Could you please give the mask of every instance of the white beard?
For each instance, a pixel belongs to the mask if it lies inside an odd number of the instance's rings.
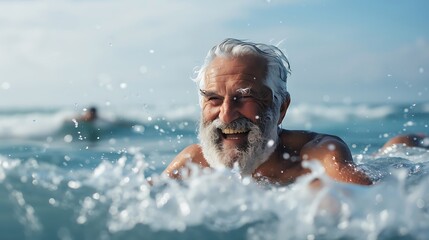
[[[204,124],[202,121],[200,124],[199,133],[199,137],[201,144],[203,154],[209,165],[213,168],[220,168],[227,167],[232,168],[235,162],[237,161],[241,175],[251,175],[261,164],[265,162],[274,151],[277,145],[279,139],[278,132],[278,128],[273,119],[277,119],[273,115],[273,111],[269,110],[264,114],[264,118],[258,126],[247,119],[241,118],[228,125],[232,127],[244,126],[250,129],[246,145],[243,147],[231,148],[226,148],[221,144],[220,139],[221,137],[218,131],[219,128],[225,128],[226,124],[217,119],[212,122]]]

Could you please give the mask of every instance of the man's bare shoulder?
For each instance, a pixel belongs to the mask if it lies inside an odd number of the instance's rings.
[[[333,160],[333,162],[345,162],[343,163],[350,162],[352,159],[351,154],[349,149],[345,142],[339,137],[334,135],[315,133],[315,135],[303,146],[302,150],[302,154],[307,156],[309,158],[316,158],[320,160]]]
[[[312,147],[310,148],[319,147],[325,148],[331,151],[337,149],[332,147],[339,147],[340,149],[344,148],[348,149],[348,148],[344,141],[339,137],[334,135],[324,134],[317,133],[306,145],[306,147]]]
[[[282,141],[284,148],[288,149],[289,152],[300,157],[301,160],[317,160],[321,161],[322,165],[329,165],[333,163],[342,165],[350,163],[353,160],[349,149],[345,142],[340,138],[338,136],[314,132],[297,130],[282,130]]]
[[[373,183],[367,175],[356,168],[350,150],[345,142],[340,137],[333,135],[308,132],[306,133],[302,133],[306,142],[302,146],[300,153],[300,155],[303,161],[308,160],[319,160],[325,169],[326,173],[331,177],[339,181],[356,183],[364,185],[369,185]]]
[[[179,153],[173,160],[165,170],[164,173],[168,174],[170,177],[177,178],[179,177],[178,174],[181,169],[186,168],[186,165],[190,163],[194,163],[199,165],[202,167],[209,167],[209,166],[203,155],[202,150],[200,145],[196,144],[193,144],[188,146]]]
[[[201,163],[202,160],[204,160],[203,163],[205,163],[206,162],[203,156],[202,150],[200,145],[196,144],[192,144],[183,149],[176,157],[173,161],[183,159],[191,161],[195,163]]]

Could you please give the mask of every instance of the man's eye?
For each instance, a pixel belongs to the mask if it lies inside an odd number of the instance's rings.
[[[207,100],[208,101],[212,103],[213,104],[220,104],[222,100],[220,99],[222,98],[216,97],[208,97]]]

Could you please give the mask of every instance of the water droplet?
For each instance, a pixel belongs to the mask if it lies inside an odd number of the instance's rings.
[[[313,234],[309,234],[308,236],[307,234],[307,240],[312,240],[316,239],[314,235]]]
[[[94,198],[96,200],[100,199],[100,194],[98,193],[94,193],[93,195],[92,193],[92,198]]]
[[[73,123],[75,124],[75,128],[78,128],[78,123],[76,119],[72,119]]]
[[[68,134],[69,135],[65,135],[64,137],[64,141],[68,143],[72,142],[73,138],[72,136]]]
[[[249,185],[251,182],[251,178],[249,177],[243,177],[242,181],[243,185]]]
[[[283,155],[283,159],[287,160],[288,159],[290,158],[290,154],[288,153],[284,153]]]
[[[139,133],[143,133],[145,129],[144,126],[140,125],[136,125],[132,126],[133,131]]]
[[[69,181],[68,183],[68,187],[73,189],[77,189],[81,187],[81,183],[77,181]]]
[[[388,210],[384,209],[386,210],[381,211],[380,216],[381,221],[383,222],[387,221],[388,217],[389,217],[389,213]]]
[[[422,140],[422,145],[426,147],[428,147],[429,145],[429,137],[427,137]],[[426,126],[427,128],[427,125]]]
[[[409,121],[403,124],[405,125],[402,126],[407,127],[413,126],[416,124],[412,121]]]
[[[84,224],[87,220],[88,219],[84,216],[79,216],[76,221],[77,221],[78,224]]]
[[[121,89],[123,89],[127,88],[127,84],[125,83],[121,83],[120,86]]]
[[[349,225],[348,221],[341,221],[343,222],[339,223],[337,227],[339,228],[337,229],[346,229]]]

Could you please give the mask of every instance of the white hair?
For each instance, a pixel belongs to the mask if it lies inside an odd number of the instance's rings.
[[[287,78],[291,71],[289,62],[287,58],[279,48],[275,46],[259,43],[248,42],[231,38],[227,38],[219,44],[213,47],[208,53],[203,64],[199,70],[197,76],[194,80],[198,84],[199,89],[203,89],[205,86],[205,71],[215,57],[236,57],[250,55],[258,56],[266,60],[267,64],[267,72],[265,78],[265,85],[271,89],[273,93],[273,104],[278,109],[283,102],[288,98],[289,94],[287,90]],[[201,102],[201,95],[200,97],[200,104]]]

